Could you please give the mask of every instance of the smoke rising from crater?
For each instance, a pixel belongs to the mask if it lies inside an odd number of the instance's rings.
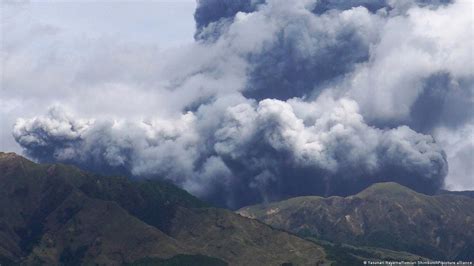
[[[156,69],[156,82],[149,83],[158,102],[169,99],[170,105],[144,118],[93,117],[81,115],[79,111],[53,107],[46,115],[18,120],[12,134],[29,156],[40,160],[72,163],[93,170],[169,180],[196,195],[220,205],[235,208],[263,201],[272,201],[298,195],[347,195],[358,191],[375,182],[395,181],[422,192],[431,193],[444,186],[449,159],[435,138],[443,139],[441,132],[452,131],[472,125],[472,98],[474,76],[472,70],[474,39],[472,28],[473,19],[470,1],[372,1],[300,0],[296,1],[268,0],[224,1],[200,0],[195,14],[196,26],[195,44],[180,48],[180,52],[168,51],[161,57],[165,64]],[[452,155],[455,162],[466,160],[467,153]]]

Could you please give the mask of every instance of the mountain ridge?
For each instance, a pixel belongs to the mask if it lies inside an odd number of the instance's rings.
[[[256,205],[242,208],[236,212],[246,217],[260,220],[277,228],[281,228],[304,237],[312,237],[338,243],[343,243],[359,246],[373,246],[398,251],[404,251],[433,259],[473,259],[474,247],[474,200],[470,197],[451,195],[437,195],[431,196],[419,193],[393,182],[375,184],[355,195],[346,197],[333,196],[326,198],[315,196],[304,196],[273,203]]]
[[[123,177],[102,176],[83,171],[75,167],[58,164],[37,164],[21,156],[10,153],[0,153],[0,241],[0,264],[48,265],[117,264],[145,265],[151,261],[155,265],[170,262],[182,265],[187,261],[203,261],[204,265],[279,265],[285,263],[304,265],[313,265],[326,262],[324,249],[316,244],[259,222],[239,216],[228,210],[213,208],[186,192],[172,185],[153,180],[134,181]]]
[[[411,213],[410,205],[429,210],[424,227],[429,229],[431,220],[438,222],[440,212],[446,207],[471,211],[472,199],[466,196],[446,195],[427,196],[395,183],[378,183],[354,195],[346,197],[334,196],[326,198],[318,196],[304,196],[273,203],[246,207],[238,211],[239,215],[227,210],[213,207],[171,184],[155,180],[133,180],[118,176],[103,176],[84,171],[76,167],[62,164],[37,164],[17,154],[0,152],[0,264],[5,265],[57,264],[76,265],[96,263],[108,265],[122,264],[133,265],[167,265],[173,263],[184,265],[194,262],[204,265],[277,265],[287,263],[302,265],[328,264],[341,265],[360,263],[364,260],[393,260],[416,261],[437,258],[469,258],[474,245],[467,240],[473,235],[469,227],[472,223],[472,215],[467,215],[464,224],[449,220],[453,224],[467,229],[462,232],[442,229],[443,236],[459,237],[464,241],[462,245],[454,245],[452,240],[446,245],[438,247],[430,242],[417,241],[427,236],[421,227],[413,231],[398,228],[396,223],[391,222],[378,226],[371,217],[364,209],[386,216],[399,224],[410,224],[409,216],[415,225],[419,222]],[[396,233],[412,233],[414,237],[404,244],[391,239],[392,235],[386,235],[388,229]],[[380,231],[368,238],[362,236],[372,228]],[[440,256],[435,256],[440,247],[447,251]],[[374,242],[393,243],[398,245],[374,245]],[[460,202],[468,202],[465,208],[455,205]],[[286,215],[276,219],[282,212]],[[314,209],[315,201],[319,207]]]

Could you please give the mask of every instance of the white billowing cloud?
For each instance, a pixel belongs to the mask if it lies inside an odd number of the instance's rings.
[[[449,163],[449,172],[446,181],[446,188],[452,190],[463,190],[474,187],[474,124],[467,124],[459,129],[454,130],[444,127],[436,130],[435,135],[438,141],[442,146],[446,152]]]
[[[57,106],[50,109],[47,116],[27,120],[23,119],[18,119],[15,126],[13,133],[19,140],[19,142],[34,146],[47,146],[50,144],[46,141],[50,138],[68,141],[73,141],[80,138],[83,133],[88,129],[93,122],[85,120],[77,120],[72,117],[61,109],[62,108]],[[33,131],[37,133],[34,135],[28,134]]]
[[[353,168],[353,174],[357,176],[357,168],[368,175],[380,170],[381,165],[388,163],[394,163],[399,159],[403,160],[396,162],[415,172],[418,167],[423,170],[430,169],[427,173],[419,174],[429,178],[435,178],[447,170],[442,162],[440,167],[430,167],[444,160],[442,151],[434,141],[432,137],[419,134],[404,126],[391,130],[381,130],[367,125],[358,111],[357,103],[348,99],[335,100],[326,96],[322,96],[314,102],[305,102],[295,99],[286,102],[268,99],[261,101],[255,109],[251,108],[249,104],[242,104],[227,110],[228,120],[222,124],[227,125],[215,132],[218,140],[214,147],[218,153],[236,159],[247,160],[251,150],[242,150],[242,148],[255,149],[259,143],[270,147],[272,151],[278,154],[287,154],[291,164],[307,167],[315,167],[331,173],[343,172],[345,167]],[[259,157],[251,158],[251,162],[255,162]],[[307,110],[313,111],[308,116]]]
[[[474,77],[474,56],[473,52],[474,42],[474,17],[472,13],[474,2],[460,0],[452,4],[434,9],[415,7],[408,9],[406,16],[389,17],[380,31],[380,41],[372,47],[369,60],[361,65],[351,74],[349,95],[361,104],[364,115],[369,119],[395,120],[408,121],[412,106],[423,91],[426,79],[433,75],[441,73],[449,73],[451,79],[455,82],[462,80],[471,80],[470,85],[463,89],[468,90],[471,95],[470,103],[474,103],[472,96],[473,90],[472,81]]]

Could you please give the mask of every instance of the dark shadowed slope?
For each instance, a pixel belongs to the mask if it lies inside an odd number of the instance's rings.
[[[414,191],[395,183],[378,183],[351,197],[298,197],[275,203],[264,205],[259,205],[243,208],[238,211],[241,215],[258,219],[275,227],[280,228],[308,237],[313,237],[337,243],[344,243],[360,246],[371,246],[409,252],[433,259],[464,260],[474,260],[474,199],[465,196],[447,195],[428,196]]]
[[[287,262],[303,265],[313,265],[325,260],[325,253],[320,246],[287,233],[274,229],[257,221],[245,218],[226,210],[211,208],[186,192],[166,183],[145,180],[133,181],[120,177],[104,177],[82,171],[72,166],[37,164],[13,153],[0,153],[0,264],[5,265],[18,263],[52,265],[61,263],[65,265],[94,264],[116,265],[127,263],[134,265],[185,265],[191,261],[203,265],[277,265]]]

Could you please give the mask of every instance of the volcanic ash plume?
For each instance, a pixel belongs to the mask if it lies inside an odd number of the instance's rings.
[[[432,193],[444,186],[450,159],[432,136],[443,138],[437,133],[472,127],[473,121],[471,109],[474,76],[472,72],[473,20],[470,1],[405,1],[267,0],[228,1],[200,0],[195,14],[196,26],[195,42],[180,52],[168,52],[164,55],[166,66],[159,69],[156,75],[164,86],[155,88],[157,96],[172,99],[173,105],[164,112],[144,115],[147,119],[102,117],[94,119],[80,115],[79,109],[69,112],[54,106],[47,115],[17,120],[13,135],[29,156],[40,160],[72,163],[95,171],[169,180],[192,193],[218,205],[236,208],[249,204],[301,195],[347,195],[358,191],[375,182],[395,181],[421,192]],[[452,160],[466,160],[457,152]],[[452,31],[445,27],[452,24]]]
[[[168,179],[195,194],[219,204],[235,207],[257,202],[275,200],[296,195],[345,195],[355,192],[372,183],[383,181],[395,181],[425,192],[433,192],[441,186],[447,171],[447,165],[444,153],[431,136],[418,133],[405,126],[384,130],[367,125],[360,114],[356,102],[345,98],[337,100],[321,96],[316,101],[308,102],[297,99],[285,101],[267,99],[257,102],[248,100],[226,107],[218,102],[202,106],[194,113],[189,112],[172,121],[160,121],[113,123],[109,121],[90,121],[78,119],[52,108],[49,115],[28,120],[19,120],[14,131],[15,138],[28,152],[30,156],[48,161],[68,162],[106,173],[123,173],[141,177],[156,177]]]

